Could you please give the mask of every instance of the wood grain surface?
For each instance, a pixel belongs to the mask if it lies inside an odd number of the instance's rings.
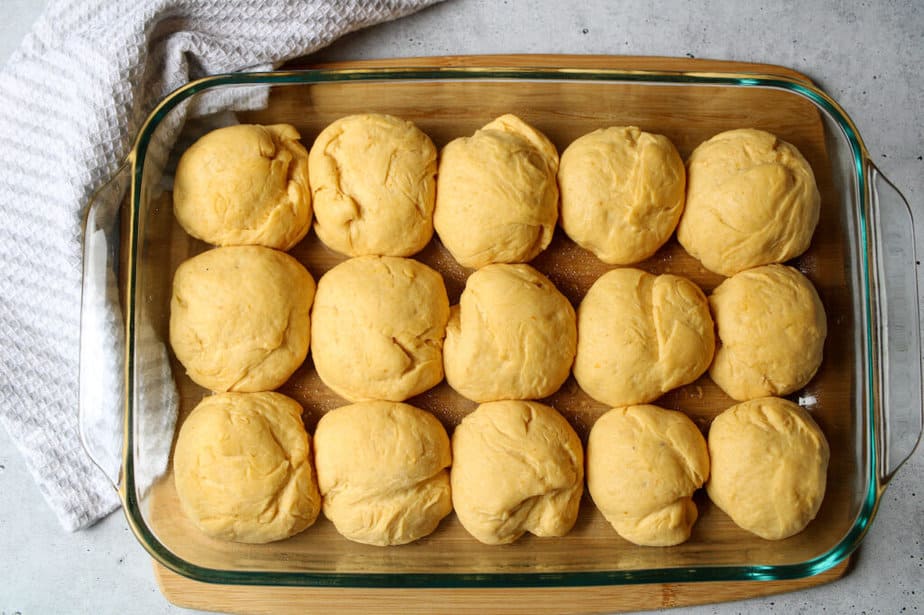
[[[708,582],[555,588],[452,589],[383,589],[304,587],[271,587],[214,585],[192,581],[155,564],[155,575],[162,592],[172,603],[182,607],[239,614],[292,615],[356,612],[364,613],[447,614],[523,614],[611,613],[657,609],[740,600],[805,589],[839,579],[847,572],[849,561],[843,563],[819,575],[795,580],[771,581]]]
[[[781,91],[724,87],[542,82],[394,83],[377,82],[274,87],[267,108],[238,115],[242,122],[295,124],[307,145],[330,122],[345,114],[371,111],[396,114],[414,121],[440,147],[455,137],[468,135],[498,115],[512,111],[547,134],[561,152],[576,137],[606,125],[630,124],[669,136],[685,158],[697,144],[723,130],[748,126],[766,129],[795,144],[812,164],[822,196],[821,220],[810,250],[795,263],[815,284],[827,309],[829,334],[824,363],[815,380],[800,394],[814,399],[810,408],[832,445],[828,492],[818,518],[801,534],[781,542],[764,541],[738,528],[700,492],[695,499],[701,514],[688,543],[665,549],[637,547],[619,538],[585,495],[579,522],[568,537],[544,540],[529,536],[508,547],[487,547],[470,538],[452,514],[432,536],[405,547],[384,549],[349,543],[323,518],[297,537],[269,545],[237,545],[210,540],[197,531],[180,512],[171,474],[155,486],[147,500],[146,518],[159,539],[180,556],[206,567],[331,572],[498,572],[615,570],[743,564],[779,565],[803,562],[829,550],[853,523],[858,499],[858,419],[853,415],[855,352],[848,332],[853,326],[851,299],[845,280],[845,222],[827,154],[824,130],[816,109],[809,102]],[[282,613],[380,609],[414,612],[610,612],[741,599],[804,588],[841,577],[847,569],[846,563],[818,576],[794,581],[634,585],[578,588],[480,589],[380,589],[232,587],[197,583],[155,566],[164,595],[174,604],[202,609],[247,613]],[[808,79],[783,67],[702,60],[592,56],[476,56],[342,62],[325,66],[341,68],[396,66],[529,66],[663,70],[759,72]],[[141,264],[152,263],[142,278],[148,298],[141,308],[157,333],[165,337],[170,278],[179,262],[208,247],[188,237],[174,222],[168,200],[149,210]],[[611,268],[571,242],[559,229],[550,247],[531,264],[547,275],[576,306],[595,279]],[[706,376],[661,398],[657,404],[686,412],[705,432],[713,417],[733,403]],[[325,411],[346,403],[321,383],[309,359],[281,390],[303,404],[310,433]],[[705,270],[672,239],[656,255],[637,266],[652,272],[685,275],[709,293],[723,278]],[[607,407],[587,397],[570,377],[560,391],[545,401],[563,413],[585,440],[591,424]],[[475,406],[443,383],[408,402],[433,412],[450,429]],[[443,273],[452,304],[456,302],[470,272],[456,264],[436,238],[416,258]],[[311,234],[291,251],[317,279],[342,259]],[[181,420],[207,392],[180,376]],[[175,362],[174,374],[184,374]]]

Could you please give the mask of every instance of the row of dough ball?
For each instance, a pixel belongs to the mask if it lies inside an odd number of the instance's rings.
[[[825,311],[811,282],[795,269],[777,264],[746,270],[722,282],[708,299],[692,281],[673,275],[656,276],[634,268],[614,269],[597,279],[576,311],[549,279],[528,265],[493,264],[470,274],[458,305],[450,307],[442,276],[417,260],[395,257],[359,257],[345,261],[327,272],[316,285],[301,263],[285,253],[256,246],[214,248],[181,264],[174,277],[169,336],[175,353],[193,381],[213,391],[266,391],[280,387],[305,360],[310,345],[315,368],[322,381],[344,399],[402,401],[428,390],[445,378],[456,391],[476,402],[510,399],[542,399],[558,390],[572,370],[579,385],[592,397],[613,407],[651,402],[670,390],[694,381],[709,368],[712,379],[735,400],[787,395],[807,384],[821,364],[826,328]],[[720,343],[716,351],[714,315]]]
[[[544,134],[512,114],[500,116],[468,137],[457,138],[444,147],[439,158],[431,139],[409,121],[378,113],[342,117],[320,132],[309,153],[299,142],[299,134],[291,125],[238,125],[211,131],[191,146],[180,159],[175,178],[174,207],[179,222],[192,235],[215,245],[258,244],[287,251],[305,236],[311,226],[313,205],[316,234],[329,248],[350,256],[376,255],[411,256],[425,247],[435,230],[454,258],[465,267],[530,261],[549,245],[560,213],[562,228],[576,242],[610,264],[632,264],[651,257],[676,229],[679,242],[708,269],[727,276],[752,267],[789,260],[807,250],[819,216],[820,198],[811,167],[795,147],[762,130],[745,129],[723,132],[697,147],[685,165],[668,138],[631,127],[602,128],[576,139],[561,155]]]
[[[313,524],[321,509],[340,534],[353,541],[379,546],[405,544],[431,534],[452,509],[471,536],[486,544],[511,544],[528,531],[537,536],[565,536],[577,520],[584,483],[585,461],[580,439],[563,416],[549,406],[529,401],[501,401],[482,404],[456,427],[451,440],[433,415],[407,404],[380,401],[358,403],[333,410],[321,417],[314,435],[314,449],[301,421],[301,405],[279,393],[226,393],[206,397],[183,423],[174,455],[175,484],[184,513],[207,535],[224,540],[260,543],[288,538]],[[732,406],[713,421],[707,442],[685,414],[645,404],[612,409],[597,420],[589,435],[586,457],[587,485],[591,498],[620,536],[642,546],[671,546],[687,541],[698,513],[691,495],[705,483],[709,496],[737,525],[766,539],[782,539],[802,531],[815,516],[824,496],[829,450],[823,434],[807,411],[781,398],[764,398]]]
[[[794,268],[776,263],[742,271],[720,283],[707,298],[696,284],[681,276],[652,274],[633,268],[614,269],[600,277],[590,288],[577,309],[578,349],[573,366],[574,376],[581,388],[596,400],[614,406],[647,403],[680,386],[693,382],[708,369],[711,379],[732,399],[743,401],[769,396],[785,396],[807,386],[822,363],[827,324],[824,307],[811,281]]]

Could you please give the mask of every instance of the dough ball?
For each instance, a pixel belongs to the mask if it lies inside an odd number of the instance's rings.
[[[301,420],[302,408],[296,401],[275,392],[256,393],[223,393],[204,398],[182,424],[176,444],[173,461],[175,484],[182,509],[188,518],[207,535],[220,539],[248,543],[266,543],[295,535],[314,523],[322,505],[312,466],[310,440]]]
[[[316,370],[324,383],[342,397],[351,401],[375,400],[403,401],[434,386],[443,379],[442,345],[449,313],[449,302],[442,277],[432,269],[412,259],[366,256],[348,260],[331,269],[320,279],[312,316],[314,323],[312,354]]]
[[[214,248],[180,264],[174,276],[170,320],[170,341],[176,356],[194,382],[213,391],[235,391],[248,392],[272,390],[284,384],[303,362],[308,352],[310,329],[309,314],[315,290],[313,278],[299,262],[285,253],[257,246]]]
[[[308,168],[308,153],[298,140],[300,135],[293,126],[284,124],[266,126],[254,125],[236,125],[218,129],[208,133],[197,141],[182,155],[175,174],[173,198],[176,218],[190,235],[215,245],[260,245],[287,251],[300,241],[310,229],[312,213]]]
[[[547,278],[528,265],[495,264],[486,266],[470,275],[458,306],[452,307],[444,349],[444,366],[448,383],[465,397],[480,402],[508,399],[534,399],[547,397],[559,389],[569,375],[576,348],[577,336],[575,313],[569,302]]]
[[[588,291],[578,310],[578,344],[573,373],[581,388],[595,399],[612,407],[651,402],[670,390],[694,381],[706,371],[712,359],[715,345],[713,324],[705,296],[695,284],[682,277],[671,275],[656,276],[637,269],[615,269],[600,277]]]
[[[587,473],[588,489],[596,505],[620,536],[636,544],[647,546],[671,546],[687,541],[698,513],[691,496],[705,481],[709,474],[709,460],[706,442],[697,427],[685,414],[651,405],[639,405],[612,409],[598,419],[590,433],[587,446]]]
[[[829,446],[822,431],[806,411],[788,400],[769,397],[749,401],[730,407],[713,420],[708,437],[708,444],[712,467],[707,489],[710,499],[741,527],[768,540],[784,539],[802,531],[817,514],[824,496],[829,455]]]
[[[797,270],[783,265],[769,265],[744,271],[726,280],[715,289],[709,299],[720,340],[710,372],[712,379],[732,398],[740,401],[768,396],[784,396],[805,386],[813,377],[821,364],[827,329],[824,308],[811,282]]]
[[[606,263],[627,264],[639,262],[653,255],[671,236],[683,211],[685,188],[685,171],[683,162],[675,147],[667,137],[642,131],[636,127],[612,127],[594,131],[575,140],[562,154],[558,177],[561,194],[561,225],[571,239]]]
[[[583,487],[583,454],[580,439],[566,420],[552,408],[536,402],[518,401],[497,401],[483,404],[461,421],[452,436],[453,462],[451,477],[453,506],[463,527],[478,540],[487,544],[504,544],[514,542],[527,531],[538,536],[563,536],[571,530],[577,518]]]
[[[375,255],[409,256],[419,251],[429,242],[433,232],[433,216],[437,151],[430,138],[410,122],[389,115],[362,114],[344,117],[332,123],[319,134],[310,151],[309,168],[315,215],[315,233],[329,248],[350,256]]]
[[[808,249],[820,213],[820,196],[811,167],[796,147],[762,130],[741,129],[721,133],[697,147],[687,161],[687,195],[685,209],[678,226],[677,237],[682,246],[709,270],[728,276],[752,267],[786,261],[800,255]]]
[[[342,407],[326,413],[319,422],[315,433],[316,463],[325,516],[334,523],[339,533],[352,541],[379,546],[406,544],[432,533],[440,521],[452,511],[448,468],[451,463],[450,441],[443,426],[433,415],[407,404],[372,400]]]
[[[558,215],[558,189],[556,179],[559,161],[556,149],[544,135],[515,116],[507,114],[486,125],[472,136],[457,139],[444,146],[440,159],[434,225],[441,241],[456,260],[465,267],[479,268],[490,263],[509,263],[528,262],[548,246],[552,238]]]

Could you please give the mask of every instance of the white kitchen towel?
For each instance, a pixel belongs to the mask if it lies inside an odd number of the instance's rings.
[[[158,100],[185,82],[208,74],[266,68],[319,49],[347,32],[414,12],[435,0],[236,0],[118,0],[53,0],[0,74],[0,418],[63,526],[72,530],[91,524],[119,505],[112,486],[86,457],[79,443],[77,420],[83,214],[89,197],[120,165],[140,124]],[[121,394],[119,342],[123,334],[115,298],[102,271],[101,284],[88,299],[95,321],[88,321],[97,351],[91,354],[95,376],[84,393],[92,401],[90,433],[114,472],[121,427],[118,398]],[[144,391],[150,404],[164,413],[145,427],[170,436],[176,397],[161,341],[144,330],[139,337],[154,348],[147,369],[156,370],[152,381],[164,383],[162,390]],[[93,253],[87,267],[99,274],[103,253]],[[122,186],[113,186],[104,197],[115,200]]]

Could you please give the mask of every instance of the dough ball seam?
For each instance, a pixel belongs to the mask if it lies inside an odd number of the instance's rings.
[[[644,132],[633,126],[611,126],[585,134],[571,143],[562,155],[558,175],[561,197],[561,226],[570,239],[608,264],[627,265],[639,262],[653,255],[671,236],[681,216],[685,199],[686,171],[676,147],[665,136]]]
[[[396,402],[373,401],[353,404],[335,409],[321,417],[316,432],[316,460],[324,513],[334,524],[338,532],[352,541],[379,546],[408,543],[431,533],[451,510],[450,480],[447,469],[451,464],[451,450],[449,438],[442,425],[433,415],[412,406]],[[354,448],[358,442],[362,448]]]
[[[453,502],[460,522],[467,531],[485,544],[503,544],[515,541],[527,532],[540,536],[561,536],[570,531],[576,520],[583,487],[583,453],[579,438],[565,419],[552,408],[535,402],[508,400],[484,403],[457,426],[452,438],[454,462],[451,472]]]
[[[408,256],[421,250],[429,241],[433,232],[432,213],[435,203],[437,152],[430,138],[409,121],[383,114],[356,114],[342,117],[326,127],[318,136],[311,150],[309,161],[315,206],[315,230],[320,239],[331,249],[354,257],[368,255]]]
[[[175,485],[182,509],[192,522],[208,535],[216,538],[251,543],[263,543],[286,538],[311,525],[320,511],[321,501],[311,463],[311,440],[302,423],[300,404],[279,393],[220,393],[204,398],[181,425],[173,456]],[[251,454],[257,448],[259,455]]]
[[[217,129],[204,135],[183,154],[177,168],[174,184],[174,212],[179,223],[191,235],[214,245],[260,245],[287,251],[305,236],[311,225],[312,213],[307,164],[308,152],[300,142],[298,132],[288,124],[262,125],[241,124]]]

